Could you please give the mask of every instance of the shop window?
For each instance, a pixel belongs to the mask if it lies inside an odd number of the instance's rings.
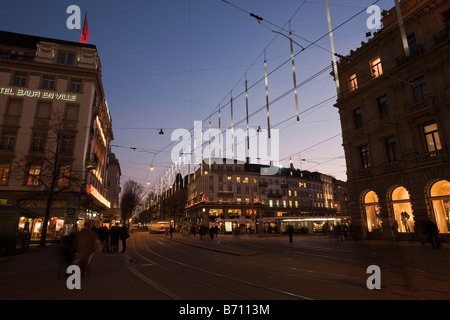
[[[348,79],[349,89],[350,92],[355,91],[358,87],[357,78],[356,74],[351,74]]]
[[[381,61],[380,57],[377,57],[370,62],[371,69],[371,73],[373,78],[376,78],[382,75],[383,73]]]
[[[411,205],[409,193],[406,188],[401,186],[394,189],[391,196],[391,201],[394,214],[394,218],[398,232],[414,232],[414,217]]]
[[[369,232],[381,232],[382,230],[381,210],[378,201],[378,196],[374,191],[370,191],[365,194],[363,206],[366,217],[367,226]]]
[[[438,124],[434,123],[424,127],[424,133],[428,152],[433,152],[442,148],[438,131],[437,125]]]
[[[450,233],[450,182],[446,180],[441,180],[433,184],[430,191],[433,213],[433,217],[438,227],[440,233]]]

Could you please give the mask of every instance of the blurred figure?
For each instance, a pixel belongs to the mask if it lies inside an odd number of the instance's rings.
[[[129,237],[130,237],[129,233],[125,224],[124,224],[121,229],[120,232],[120,236],[122,243],[122,251],[120,252],[124,253],[126,250],[126,242]]]
[[[90,223],[86,222],[83,228],[77,235],[74,242],[75,247],[74,249],[75,255],[75,259],[77,264],[80,268],[81,276],[84,276],[88,270],[93,256],[96,250],[96,246],[97,234],[92,228]]]
[[[104,225],[103,225],[99,233],[99,238],[102,245],[102,251],[105,252],[109,252],[109,232],[106,226]]]
[[[291,225],[290,223],[287,229],[287,230],[289,237],[289,242],[292,243],[294,230],[292,223]]]
[[[111,227],[110,234],[110,238],[111,252],[118,252],[118,245],[120,237],[120,228],[116,223],[116,225]]]
[[[430,218],[429,218],[426,224],[426,231],[428,239],[431,243],[433,249],[438,249],[440,248],[439,231],[437,226],[435,222]]]

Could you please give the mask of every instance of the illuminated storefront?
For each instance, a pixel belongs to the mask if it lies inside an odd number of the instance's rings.
[[[433,217],[438,227],[440,233],[450,233],[450,182],[446,180],[442,180],[433,184],[430,191],[430,198],[432,205],[433,212]]]
[[[409,194],[405,187],[400,186],[393,190],[391,198],[391,202],[395,220],[398,226],[398,232],[414,232],[414,217]]]
[[[366,218],[367,227],[369,232],[380,231],[382,230],[381,209],[380,211],[379,200],[377,194],[373,191],[368,191],[364,197],[364,201],[363,205]]]

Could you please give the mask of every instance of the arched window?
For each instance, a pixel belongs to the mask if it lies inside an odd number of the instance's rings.
[[[380,207],[378,202],[378,198],[377,194],[373,191],[368,191],[364,197],[364,204],[363,204],[367,222],[368,232],[378,232],[382,231],[382,222],[380,214]]]
[[[394,213],[394,217],[398,227],[398,232],[414,232],[414,216],[412,210],[409,193],[405,187],[399,186],[392,191],[391,197],[391,201]]]
[[[440,233],[449,233],[450,227],[450,183],[446,180],[441,180],[433,184],[431,188],[430,193],[435,221],[438,227]]]

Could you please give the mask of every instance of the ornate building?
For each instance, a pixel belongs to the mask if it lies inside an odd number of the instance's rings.
[[[423,240],[427,219],[435,221],[442,235],[447,236],[450,230],[449,216],[450,208],[450,2],[443,0],[404,0],[399,3],[401,15],[397,16],[396,7],[382,13],[382,28],[369,40],[347,56],[340,55],[338,70],[340,92],[335,106],[339,108],[347,166],[349,202],[353,225],[357,227],[365,237],[390,239],[393,228],[398,230],[403,238]]]
[[[54,239],[87,220],[94,220],[100,225],[104,211],[111,207],[111,201],[107,199],[105,188],[108,184],[107,170],[109,158],[109,144],[113,137],[111,118],[103,90],[100,60],[95,45],[78,43],[1,31],[0,36],[0,198],[2,205],[17,207],[23,214],[20,219],[19,228],[31,233],[32,239],[40,237],[46,214],[49,212],[47,239]]]

